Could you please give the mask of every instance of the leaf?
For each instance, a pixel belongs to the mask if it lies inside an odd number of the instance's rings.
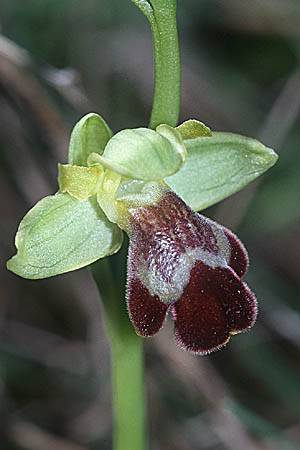
[[[199,211],[218,202],[223,199],[238,191],[274,165],[278,157],[274,151],[253,139],[230,133],[214,132],[211,137],[203,137],[194,139],[186,140],[185,144],[188,152],[188,156],[186,162],[182,167],[179,172],[165,180],[170,187],[194,210]]]
[[[44,278],[74,270],[88,265],[102,257],[115,253],[120,247],[122,243],[122,233],[117,226],[108,221],[106,217],[97,204],[96,199],[81,201],[61,192],[53,196],[48,196],[37,203],[25,216],[21,222],[16,237],[15,243],[18,253],[7,262],[8,269],[25,278],[34,279]]]
[[[146,128],[130,129],[121,131],[112,137],[109,141],[102,156],[92,154],[89,158],[88,164],[100,164],[126,177],[148,181],[159,180],[178,171],[184,161],[186,152],[180,133],[173,128],[166,125],[160,125],[157,130],[158,132]]]
[[[69,155],[68,162],[73,165],[83,166],[87,166],[87,157],[93,152],[102,154],[108,141],[112,136],[112,132],[102,117],[95,113],[89,113],[82,118],[75,126],[71,134],[69,149]]]
[[[91,196],[96,194],[100,179],[101,174],[103,173],[103,169],[98,165],[90,167],[79,166],[71,165],[67,164],[67,165],[58,164],[58,181],[60,192],[65,192],[76,198],[80,200],[85,200]]]
[[[212,133],[210,129],[203,123],[199,121],[194,119],[190,119],[177,126],[176,129],[180,132],[182,139],[187,140],[187,139],[191,139],[199,137],[207,137],[212,136]]]

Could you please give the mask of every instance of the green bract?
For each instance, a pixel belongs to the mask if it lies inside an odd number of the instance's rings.
[[[174,175],[166,179],[167,184],[194,210],[199,211],[207,207],[212,205],[238,191],[274,165],[278,157],[272,149],[268,148],[256,140],[231,133],[214,132],[211,137],[205,137],[186,140],[185,143],[188,152],[188,156],[185,165]]]
[[[59,165],[58,181],[60,192],[53,196],[46,197],[30,210],[22,220],[16,236],[17,255],[8,262],[8,268],[19,275],[30,279],[43,278],[77,269],[118,251],[122,243],[122,229],[127,229],[128,209],[133,204],[142,206],[156,202],[162,186],[168,185],[195,210],[200,210],[219,201],[237,191],[264,172],[276,162],[278,155],[256,140],[229,133],[213,133],[203,124],[195,120],[189,120],[175,128],[163,124],[158,126],[155,131],[144,128],[122,131],[113,136],[105,122],[98,114],[88,114],[77,123],[71,135],[69,154],[69,164]]]
[[[122,233],[120,229],[109,221],[99,207],[95,199],[83,201],[78,200],[67,194],[59,193],[55,195],[47,197],[38,202],[26,215],[21,222],[16,237],[15,242],[18,252],[7,264],[8,268],[17,274],[25,278],[36,279],[48,277],[81,268],[105,256],[110,255],[118,251],[122,243]]]

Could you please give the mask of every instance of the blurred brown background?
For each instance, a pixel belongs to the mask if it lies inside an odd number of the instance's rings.
[[[21,279],[5,270],[4,261],[14,253],[13,240],[18,223],[27,210],[40,198],[56,191],[56,161],[66,162],[69,130],[83,114],[92,110],[102,114],[114,130],[146,125],[151,106],[152,90],[152,61],[150,33],[145,19],[129,0],[0,0],[0,145],[1,229],[0,372],[0,450],[107,450],[111,448],[111,420],[109,350],[101,318],[101,305],[87,269],[47,280],[32,282]],[[233,131],[258,138],[278,151],[280,159],[275,168],[248,188],[207,211],[208,215],[235,230],[244,241],[250,253],[251,266],[247,280],[259,298],[260,312],[258,322],[252,332],[234,339],[226,349],[208,357],[193,357],[177,349],[168,326],[156,337],[146,342],[151,450],[295,450],[300,448],[300,153],[299,149],[300,73],[300,0],[177,0],[183,67],[181,120],[195,116],[214,129]]]

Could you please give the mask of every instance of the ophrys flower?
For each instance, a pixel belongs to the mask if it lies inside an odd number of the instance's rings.
[[[161,327],[168,313],[174,318],[176,340],[181,347],[198,354],[208,353],[223,346],[233,334],[249,329],[255,321],[257,310],[255,296],[241,279],[247,270],[248,260],[246,250],[236,236],[225,228],[191,209],[201,210],[238,190],[274,164],[277,158],[275,153],[255,140],[228,133],[213,133],[203,124],[194,120],[188,121],[176,128],[161,124],[155,131],[144,128],[122,131],[114,135],[100,116],[89,113],[75,127],[70,140],[69,164],[59,166],[59,192],[40,201],[22,220],[16,238],[17,255],[8,262],[8,268],[21,276],[32,279],[43,278],[77,269],[118,251],[122,244],[123,230],[130,238],[128,262],[127,299],[130,320],[139,335],[152,337]]]

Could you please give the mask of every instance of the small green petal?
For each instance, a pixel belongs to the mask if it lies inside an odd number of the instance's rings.
[[[99,205],[106,215],[111,222],[116,223],[118,222],[118,217],[119,215],[116,202],[116,192],[119,186],[121,181],[121,177],[118,173],[108,170],[106,170],[104,175],[101,180],[101,184],[99,187],[97,195],[97,200]]]
[[[58,164],[58,179],[59,187],[61,192],[65,192],[76,198],[80,200],[85,200],[91,196],[96,194],[99,183],[100,176],[103,172],[102,166],[97,165],[90,167],[67,165]]]
[[[188,157],[183,167],[174,175],[165,179],[166,183],[194,210],[199,211],[218,202],[223,199],[238,191],[255,179],[275,164],[278,158],[274,151],[256,140],[235,134],[229,133],[214,132],[211,137],[204,137],[186,140],[185,143],[188,153]]]
[[[15,240],[15,244],[18,251],[16,255],[9,260],[7,264],[8,269],[25,278],[34,279],[40,279],[71,271],[88,265],[105,256],[115,253],[120,247],[122,243],[122,233],[120,229],[109,221],[99,207],[94,197],[83,202],[63,193],[57,193],[56,195],[47,197],[38,202],[25,216],[21,222]]]
[[[93,164],[98,163],[116,172],[125,177],[147,181],[159,180],[178,171],[184,161],[186,151],[179,132],[172,128],[166,125],[158,127],[158,132],[146,128],[130,129],[121,131],[112,137],[109,141],[102,156],[93,154],[89,158],[88,163]]]
[[[112,136],[112,132],[102,117],[95,113],[90,113],[83,117],[75,126],[71,134],[69,149],[69,155],[68,162],[73,165],[86,166],[88,156],[93,152],[100,154],[102,154],[108,141]]]
[[[191,119],[184,122],[176,128],[180,133],[183,140],[191,139],[199,137],[207,137],[212,136],[212,133],[210,129],[203,123],[199,121],[194,119]]]

